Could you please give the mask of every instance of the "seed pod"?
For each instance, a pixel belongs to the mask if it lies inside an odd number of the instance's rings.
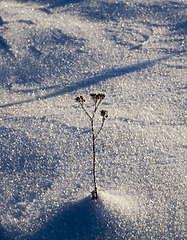
[[[99,99],[103,100],[105,98],[105,94],[99,93],[98,95]]]
[[[79,98],[78,96],[75,100],[80,103],[82,104],[86,101],[85,100],[81,95]]]
[[[94,93],[90,94],[90,95],[95,103],[99,100],[99,98],[97,94]]]
[[[108,116],[108,111],[106,110],[101,110],[101,115],[105,120]]]

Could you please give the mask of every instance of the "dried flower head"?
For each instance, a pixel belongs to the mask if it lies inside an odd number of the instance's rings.
[[[91,95],[90,93],[90,95],[94,101],[96,103],[99,99],[97,95],[97,94],[92,93]]]
[[[104,119],[108,118],[108,111],[106,110],[101,110],[101,115]]]
[[[90,95],[94,100],[96,98],[96,94],[95,93],[91,93]]]
[[[80,103],[82,104],[86,101],[85,100],[81,95],[79,98],[78,96],[75,100]]]
[[[105,94],[100,93],[98,94],[97,94],[99,98],[99,99],[103,100],[105,98]]]
[[[103,100],[105,98],[105,94],[100,93],[98,94],[93,93],[91,94],[90,95],[94,101],[95,103],[99,100]]]

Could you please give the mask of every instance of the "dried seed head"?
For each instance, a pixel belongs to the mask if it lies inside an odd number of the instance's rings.
[[[105,98],[105,94],[99,93],[98,95],[99,99],[103,100]]]
[[[75,100],[80,103],[82,104],[86,101],[85,100],[81,95],[79,98],[78,96]]]
[[[90,95],[94,100],[96,96],[96,95],[97,94],[91,93]]]
[[[90,95],[94,101],[96,103],[99,99],[97,95],[98,94],[93,93],[91,94]]]
[[[101,115],[104,119],[108,118],[108,111],[106,110],[101,110]]]
[[[94,101],[95,103],[99,100],[101,100],[105,98],[105,94],[100,93],[98,94],[93,93],[91,94],[90,95]]]
[[[81,95],[80,97],[81,101],[85,102],[85,100]]]

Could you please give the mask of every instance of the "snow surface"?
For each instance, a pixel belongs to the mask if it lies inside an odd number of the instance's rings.
[[[187,239],[187,76],[187,1],[177,0],[173,1],[133,0],[126,1],[102,0],[83,1],[77,0],[41,1],[21,0],[0,2],[0,123],[0,156],[0,239],[111,239]],[[85,105],[88,111],[92,111],[93,106],[90,93],[105,93],[106,97],[99,109],[108,109],[109,116],[96,142],[96,171],[99,199],[95,201],[89,196],[94,187],[92,172],[92,147],[90,121],[74,99],[82,94],[86,100]],[[96,129],[100,127],[101,119],[97,114],[95,124]]]

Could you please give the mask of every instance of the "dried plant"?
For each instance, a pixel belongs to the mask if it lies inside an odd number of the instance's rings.
[[[95,114],[100,104],[105,97],[105,94],[100,93],[98,94],[93,93],[89,95],[92,97],[92,98],[94,102],[94,110],[91,116],[85,108],[84,104],[85,100],[82,96],[76,98],[75,100],[80,103],[81,106],[84,111],[91,121],[92,138],[93,146],[93,168],[94,186],[94,190],[92,193],[92,197],[97,199],[98,197],[96,182],[96,172],[95,168],[96,162],[95,142],[95,141],[102,129],[105,121],[108,116],[108,111],[106,110],[101,110],[101,114],[102,120],[101,126],[97,134],[95,134],[94,129],[94,120]]]

